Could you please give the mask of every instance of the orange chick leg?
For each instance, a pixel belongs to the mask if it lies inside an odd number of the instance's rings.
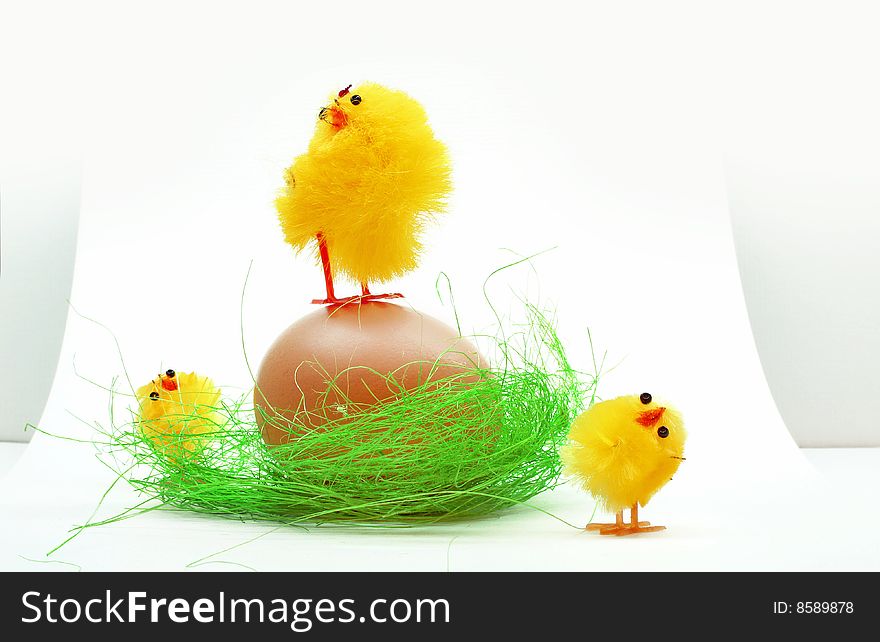
[[[336,304],[342,302],[335,297],[333,280],[332,276],[332,272],[326,240],[323,233],[318,233],[317,238],[325,282],[326,292],[326,299],[313,299],[312,304]]]
[[[615,523],[591,523],[586,526],[585,531],[599,531],[601,535],[606,532],[615,531],[624,528],[625,524],[623,518],[623,510],[616,512],[615,519]]]
[[[631,507],[631,522],[627,525],[623,520],[623,509],[616,514],[616,520],[614,524],[588,524],[585,530],[592,531],[598,531],[600,535],[608,535],[623,536],[646,532],[655,532],[665,530],[666,526],[651,526],[649,521],[638,521],[638,502]]]
[[[324,299],[313,299],[311,303],[315,304],[340,305],[385,299],[403,298],[403,295],[398,293],[380,294],[374,294],[370,293],[367,283],[361,283],[362,294],[347,297],[340,299],[335,296],[332,271],[327,244],[323,233],[318,233],[317,238],[325,283],[327,297]]]

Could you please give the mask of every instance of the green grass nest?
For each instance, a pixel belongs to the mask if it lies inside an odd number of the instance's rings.
[[[162,507],[244,519],[268,520],[291,524],[350,523],[384,525],[422,524],[481,517],[526,501],[557,484],[562,469],[557,449],[564,441],[571,423],[595,389],[596,377],[585,377],[570,366],[553,324],[546,314],[527,304],[527,321],[508,337],[478,337],[493,344],[495,367],[432,382],[400,394],[388,403],[350,411],[346,417],[327,423],[323,429],[303,432],[302,426],[289,426],[299,436],[286,444],[267,447],[256,424],[251,393],[236,399],[223,399],[213,409],[215,428],[201,437],[200,446],[186,456],[169,456],[139,429],[136,407],[130,410],[130,420],[120,423],[112,418],[100,441],[103,461],[144,497],[144,501],[121,515],[87,525],[94,526]],[[205,420],[203,414],[179,417],[181,422]]]

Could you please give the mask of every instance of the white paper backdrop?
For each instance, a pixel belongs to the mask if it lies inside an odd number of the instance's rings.
[[[864,406],[880,385],[880,289],[875,285],[880,275],[880,155],[880,86],[865,80],[873,75],[880,52],[876,31],[880,21],[880,7],[875,3],[800,3],[795,7],[767,3],[761,22],[732,16],[726,27],[749,44],[726,52],[726,68],[738,71],[727,75],[723,96],[727,112],[723,121],[725,163],[734,232],[751,323],[770,386],[784,419],[801,446],[880,446],[880,427]]]
[[[251,260],[253,268],[244,308],[244,342],[254,363],[281,329],[311,308],[306,302],[321,289],[320,271],[306,258],[295,259],[278,232],[272,202],[284,166],[306,146],[326,92],[367,78],[404,88],[422,101],[455,159],[456,190],[451,212],[431,234],[422,268],[394,285],[420,310],[452,321],[433,291],[438,271],[449,273],[466,326],[488,322],[480,288],[483,277],[512,256],[557,247],[535,261],[537,280],[525,270],[504,277],[493,292],[510,301],[509,286],[529,289],[557,306],[561,334],[577,366],[590,367],[586,330],[615,367],[600,383],[603,397],[648,390],[680,405],[690,429],[686,464],[646,510],[647,518],[670,526],[669,532],[630,543],[589,536],[528,508],[477,523],[389,532],[348,528],[291,529],[159,512],[85,532],[52,557],[90,569],[177,569],[233,546],[210,560],[270,569],[754,568],[815,566],[833,559],[877,566],[877,553],[865,556],[859,539],[819,561],[804,552],[821,545],[821,533],[809,534],[812,503],[820,489],[779,418],[763,378],[745,312],[733,249],[706,77],[711,63],[693,53],[709,36],[684,29],[678,17],[644,4],[638,12],[548,4],[535,11],[446,4],[428,18],[405,3],[378,10],[357,4],[328,14],[328,6],[249,5],[247,12],[180,10],[156,9],[82,44],[91,100],[79,245],[72,300],[78,311],[114,329],[135,384],[168,367],[206,372],[231,389],[250,385],[241,350],[240,291]],[[15,528],[0,528],[4,567],[34,568],[70,526],[86,520],[112,477],[87,447],[37,436],[14,472],[3,481],[2,509]],[[71,418],[106,419],[107,394],[76,377],[74,371],[106,385],[121,372],[112,339],[92,322],[71,318],[43,429],[87,438],[90,429]],[[586,522],[593,500],[566,488],[536,499],[535,504],[577,524]],[[98,512],[105,517],[137,500],[119,487]]]

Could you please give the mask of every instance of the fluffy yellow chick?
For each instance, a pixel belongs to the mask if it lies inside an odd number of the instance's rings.
[[[150,439],[156,449],[170,459],[190,458],[200,453],[210,439],[209,435],[215,432],[223,422],[216,409],[221,393],[210,378],[191,373],[178,373],[169,369],[151,382],[139,388],[136,392],[139,409],[137,422],[144,435]]]
[[[405,93],[373,83],[365,83],[353,89],[348,87],[331,95],[328,104],[320,109],[316,129],[306,153],[298,157],[285,172],[286,186],[275,201],[285,238],[299,252],[316,242],[324,270],[327,298],[314,303],[338,303],[352,299],[392,298],[399,295],[372,295],[367,284],[373,281],[386,281],[415,268],[421,246],[419,236],[430,216],[444,211],[451,186],[451,169],[447,147],[436,139],[421,105]],[[362,285],[362,295],[341,300],[336,298],[333,287],[333,273],[343,273]]]
[[[654,494],[670,480],[683,460],[686,433],[681,415],[670,406],[657,404],[649,393],[625,396],[598,403],[575,419],[569,433],[569,444],[560,450],[566,474],[574,476],[608,511],[616,513],[615,524],[589,524],[586,530],[595,530],[604,535],[623,535],[664,530],[665,526],[653,526],[638,519],[639,506],[645,506]],[[623,508],[631,508],[630,524],[624,523]]]

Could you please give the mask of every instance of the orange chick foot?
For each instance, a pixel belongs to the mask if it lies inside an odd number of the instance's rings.
[[[590,523],[585,528],[586,531],[598,531],[600,534],[616,534],[616,531],[623,530],[631,528],[631,524],[619,523]],[[650,522],[639,522],[637,528],[647,527],[650,526]]]
[[[649,521],[638,521],[638,503],[631,508],[631,519],[630,523],[624,523],[623,510],[615,514],[615,523],[591,523],[586,526],[585,531],[598,531],[600,535],[608,535],[623,536],[649,532],[655,532],[665,530],[666,526],[651,526]]]
[[[328,305],[334,305],[339,306],[354,303],[360,303],[372,301],[391,299],[403,298],[402,293],[389,293],[385,294],[375,294],[357,295],[341,298],[313,299],[311,304]]]
[[[635,526],[628,524],[621,528],[616,527],[608,530],[600,530],[600,535],[607,535],[624,536],[642,533],[655,532],[666,530],[666,526],[651,526],[649,522],[640,522]]]
[[[402,293],[387,293],[383,294],[367,294],[354,297],[361,301],[370,301],[390,299],[404,298]]]

